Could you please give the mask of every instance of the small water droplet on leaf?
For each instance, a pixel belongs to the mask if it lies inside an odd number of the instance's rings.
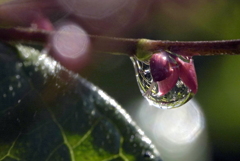
[[[8,96],[4,93],[3,96],[5,98]]]
[[[13,87],[11,86],[9,86],[9,91],[12,91],[13,89]]]

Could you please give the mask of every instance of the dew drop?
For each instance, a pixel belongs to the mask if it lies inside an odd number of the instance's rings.
[[[146,158],[153,159],[154,158],[153,154],[149,151],[145,151],[147,152],[143,152],[143,157]]]
[[[36,72],[40,69],[37,67],[35,67],[34,70]]]
[[[21,63],[17,63],[16,66],[18,70],[20,68],[24,65]]]
[[[132,134],[129,141],[132,142],[134,141],[135,136],[133,135]]]
[[[22,84],[19,82],[18,81],[17,87],[20,88],[22,87]]]
[[[136,77],[138,86],[139,86],[140,91],[145,98],[146,98],[149,103],[149,104],[162,109],[173,108],[178,107],[184,104],[193,97],[194,93],[186,86],[180,78],[178,80],[176,84],[169,92],[164,95],[161,95],[158,88],[158,84],[153,82],[152,76],[151,74],[149,61],[141,61],[139,60],[135,57],[131,57],[135,70]]]
[[[93,109],[91,112],[91,115],[95,115],[96,113],[95,109],[94,111]]]
[[[20,75],[17,75],[15,76],[17,80],[18,79],[20,78]]]
[[[12,91],[13,89],[13,87],[11,86],[9,86],[9,91]]]

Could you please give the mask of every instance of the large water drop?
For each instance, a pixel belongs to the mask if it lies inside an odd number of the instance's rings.
[[[176,84],[169,92],[164,95],[161,95],[158,85],[156,82],[154,82],[151,74],[149,61],[141,61],[139,60],[135,57],[131,57],[135,70],[137,82],[141,93],[147,99],[150,104],[159,108],[163,108],[164,109],[169,108],[173,108],[178,107],[184,104],[193,97],[194,93],[186,86],[180,78],[178,78],[178,80]]]

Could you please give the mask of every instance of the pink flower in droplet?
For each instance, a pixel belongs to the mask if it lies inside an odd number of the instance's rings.
[[[162,96],[168,93],[176,84],[179,78],[180,78],[185,85],[191,90],[191,92],[195,94],[197,92],[198,86],[196,74],[193,62],[193,59],[190,57],[186,57],[187,61],[184,61],[180,58],[175,55],[173,55],[164,51],[161,52],[153,54],[151,58],[150,59],[150,67],[152,78],[153,78],[153,82],[157,83],[159,92],[161,96]]]

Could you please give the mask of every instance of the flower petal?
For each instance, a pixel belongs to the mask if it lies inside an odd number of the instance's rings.
[[[179,76],[179,69],[174,67],[173,69],[172,67],[171,74],[168,78],[164,79],[166,80],[159,81],[157,82],[160,95],[161,96],[162,96],[168,93],[176,84],[178,80]]]
[[[159,52],[161,53],[157,53],[153,54],[150,60],[150,68],[152,77],[154,82],[161,81],[165,79],[171,75],[170,67],[169,62],[169,57],[167,53],[165,52]]]
[[[179,76],[185,85],[189,88],[190,88],[193,93],[196,93],[198,89],[197,77],[193,61],[193,59],[190,59],[190,60],[189,64],[188,62],[184,62],[184,61],[178,58],[176,59],[179,65]]]

